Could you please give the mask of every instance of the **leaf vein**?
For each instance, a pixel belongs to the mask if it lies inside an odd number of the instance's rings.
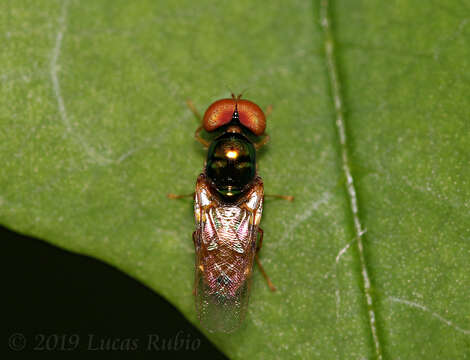
[[[451,321],[445,318],[439,314],[435,312],[434,312],[425,306],[415,302],[395,297],[389,295],[388,299],[393,302],[402,304],[415,308],[422,310],[422,311],[430,314],[441,322],[451,327],[457,331],[462,333],[466,335],[470,335],[470,329],[465,329],[458,326]]]
[[[380,339],[378,334],[371,285],[368,268],[365,257],[363,240],[365,231],[364,231],[360,220],[357,193],[352,174],[347,145],[347,140],[344,115],[342,93],[335,59],[333,30],[331,28],[331,20],[329,14],[330,0],[321,0],[320,16],[321,24],[324,31],[324,42],[328,74],[331,89],[334,101],[336,130],[339,138],[342,169],[347,181],[346,185],[349,203],[353,218],[355,233],[355,237],[357,245],[364,289],[368,309],[369,325],[374,345],[376,358],[380,360],[383,358]]]
[[[82,146],[87,154],[100,165],[106,165],[111,163],[114,161],[100,154],[83,139],[83,137],[79,134],[74,133],[72,127],[67,111],[63,97],[58,75],[59,67],[58,61],[60,57],[63,39],[67,26],[67,19],[69,0],[63,1],[60,15],[58,19],[58,27],[55,44],[52,50],[50,64],[50,75],[53,87],[54,94],[56,99],[61,120],[65,126],[67,133],[74,135],[73,140],[78,140],[80,146]]]

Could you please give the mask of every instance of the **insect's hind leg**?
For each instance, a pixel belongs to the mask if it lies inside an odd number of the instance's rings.
[[[195,276],[195,282],[194,280],[193,290],[192,292],[195,297],[196,293],[197,281],[197,276]],[[192,236],[193,242],[196,247],[196,241],[197,231],[193,231]],[[199,271],[199,269],[196,269],[196,271]]]
[[[266,273],[259,259],[258,254],[258,253],[262,246],[263,237],[264,235],[264,231],[260,228],[258,228],[258,233],[259,231],[260,237],[256,248],[255,259],[257,264],[261,272],[267,283],[267,284],[271,291],[276,291],[276,287],[275,287]]]

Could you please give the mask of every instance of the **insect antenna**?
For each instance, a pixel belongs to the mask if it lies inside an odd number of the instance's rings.
[[[249,86],[247,87],[238,95],[238,99],[239,99],[244,95],[246,95],[246,92],[251,89],[253,88],[253,86]]]
[[[243,94],[247,89],[246,89],[241,93],[237,95],[239,96],[235,96],[235,95],[232,91],[231,95],[233,100],[235,100],[235,109],[234,111],[238,113],[238,102],[241,98]]]

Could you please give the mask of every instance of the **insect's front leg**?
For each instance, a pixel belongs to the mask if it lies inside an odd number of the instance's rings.
[[[262,147],[267,143],[269,142],[270,138],[270,136],[269,135],[265,133],[263,138],[261,140],[254,144],[256,149],[258,150]],[[265,117],[267,118],[272,113],[272,109],[273,109],[272,105],[270,105],[266,108],[265,113]]]
[[[195,139],[201,143],[205,148],[208,148],[210,144],[209,142],[200,136],[200,133],[203,129],[203,125],[200,125],[196,130],[195,133]],[[202,118],[195,106],[191,100],[187,100],[187,105],[194,115],[198,120],[200,124],[202,124]]]
[[[209,141],[206,140],[200,136],[200,133],[203,129],[203,125],[201,125],[196,129],[195,134],[195,139],[203,145],[206,149],[208,148],[210,144]]]
[[[255,143],[254,144],[254,145],[257,151],[258,150],[262,147],[267,143],[269,142],[270,138],[270,136],[269,135],[265,133],[263,138],[259,141]]]
[[[193,101],[188,99],[186,102],[186,103],[188,107],[192,112],[199,122],[202,123],[202,118],[195,106],[193,102],[191,102]]]

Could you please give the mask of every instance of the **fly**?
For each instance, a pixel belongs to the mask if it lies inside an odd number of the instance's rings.
[[[195,193],[188,195],[167,195],[173,199],[194,195],[194,212],[196,229],[193,234],[196,257],[194,292],[198,317],[202,325],[210,331],[232,332],[238,328],[245,316],[248,303],[254,261],[256,261],[271,291],[276,290],[257,258],[263,242],[263,231],[259,226],[263,210],[264,192],[263,181],[257,173],[256,151],[269,141],[269,136],[265,134],[266,116],[259,106],[232,93],[232,98],[218,100],[211,104],[202,118],[192,103],[188,101],[188,106],[202,124],[196,129],[195,137],[208,151],[204,169],[197,179]],[[211,142],[201,137],[201,130],[216,134]],[[272,195],[270,196],[292,201],[293,196]]]

